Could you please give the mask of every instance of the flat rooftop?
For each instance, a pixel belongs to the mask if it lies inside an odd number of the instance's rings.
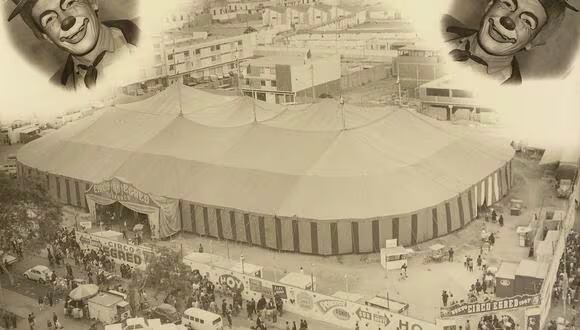
[[[256,57],[255,58],[245,61],[246,64],[260,66],[266,66],[279,64],[282,65],[304,65],[306,57],[298,55],[274,55],[270,56]],[[316,56],[312,56],[312,60],[318,60],[326,57]]]

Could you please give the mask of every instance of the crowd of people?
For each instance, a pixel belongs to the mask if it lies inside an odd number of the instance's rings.
[[[504,315],[499,318],[496,314],[490,314],[488,315],[484,315],[480,320],[477,326],[477,330],[490,330],[494,329],[513,330],[515,329],[517,325],[514,321],[510,316]]]
[[[564,254],[560,260],[558,271],[558,276],[553,288],[553,302],[559,302],[565,299],[568,306],[575,309],[580,308],[580,274],[577,262],[578,257],[580,257],[580,234],[572,230],[567,237]],[[568,284],[567,289],[564,283],[567,279]]]

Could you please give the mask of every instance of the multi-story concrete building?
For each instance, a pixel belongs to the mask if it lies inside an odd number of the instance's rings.
[[[451,74],[424,84],[419,87],[419,98],[421,102],[420,112],[428,116],[441,120],[453,121],[456,120],[469,120],[483,122],[496,122],[496,113],[491,109],[482,104],[480,100],[478,100],[476,91],[466,88],[464,82],[455,79]]]
[[[213,26],[202,28],[206,31],[196,31],[192,30],[166,33],[156,36],[153,43],[154,53],[154,59],[151,65],[143,68],[141,77],[125,88],[125,92],[131,94],[142,94],[152,90],[160,89],[181,79],[186,83],[193,83],[205,81],[214,81],[230,77],[237,72],[237,63],[241,60],[253,57],[253,50],[256,45],[256,33],[243,33],[244,28],[219,28]]]
[[[314,95],[318,97],[323,94],[336,95],[340,94],[341,64],[339,55],[316,57],[285,55],[287,56],[267,56],[249,60],[241,64],[240,89],[246,95],[267,102],[280,104],[307,101]]]
[[[302,5],[309,5],[314,4],[319,2],[316,0],[279,0],[280,3],[279,4],[285,7],[290,7]]]
[[[327,29],[332,30],[340,30],[349,28],[358,24],[362,24],[366,22],[367,15],[365,10],[360,8],[341,6],[332,6],[325,4],[318,3],[309,6],[301,5],[290,7],[275,6],[265,9],[261,19],[264,26],[290,25],[297,30],[306,29],[310,30],[312,29],[323,30]]]
[[[398,49],[402,47],[416,43],[418,39],[417,33],[415,32],[410,24],[399,22],[389,22],[391,23],[372,24],[368,23],[359,25],[346,29],[331,29],[320,31],[304,31],[288,37],[284,42],[291,47],[317,49],[332,49],[338,52],[349,50],[357,52],[358,56],[365,57],[369,55],[395,57],[398,55]]]
[[[440,50],[431,46],[418,43],[416,44],[403,47],[397,50],[398,55],[393,62],[393,76],[398,77],[402,90],[406,92],[410,97],[417,97],[418,89],[421,85],[442,77],[446,75],[446,59],[441,54]]]

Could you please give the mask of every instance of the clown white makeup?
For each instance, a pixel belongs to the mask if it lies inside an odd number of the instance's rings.
[[[60,48],[75,56],[82,56],[92,51],[96,46],[99,36],[101,26],[94,9],[87,0],[39,0],[32,8],[31,14],[32,18],[43,34],[45,38]]]
[[[501,56],[513,55],[519,52],[525,48],[530,48],[533,40],[547,23],[547,15],[545,10],[541,3],[537,0],[494,0],[489,4],[482,21],[478,36],[479,45],[489,54]]]

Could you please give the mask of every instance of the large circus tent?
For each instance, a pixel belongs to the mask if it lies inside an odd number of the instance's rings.
[[[447,234],[463,227],[476,217],[479,207],[497,202],[511,187],[511,160],[514,152],[508,143],[479,128],[456,125],[432,120],[410,110],[393,107],[360,107],[326,99],[313,104],[295,105],[269,104],[246,97],[219,95],[187,87],[174,86],[144,100],[112,106],[24,146],[17,155],[19,176],[38,175],[46,180],[50,194],[64,203],[84,208],[94,214],[95,205],[118,201],[135,210],[148,214],[154,237],[163,238],[181,231],[244,242],[274,249],[324,255],[330,255],[378,251],[386,239],[397,238],[402,245],[411,245]]]

